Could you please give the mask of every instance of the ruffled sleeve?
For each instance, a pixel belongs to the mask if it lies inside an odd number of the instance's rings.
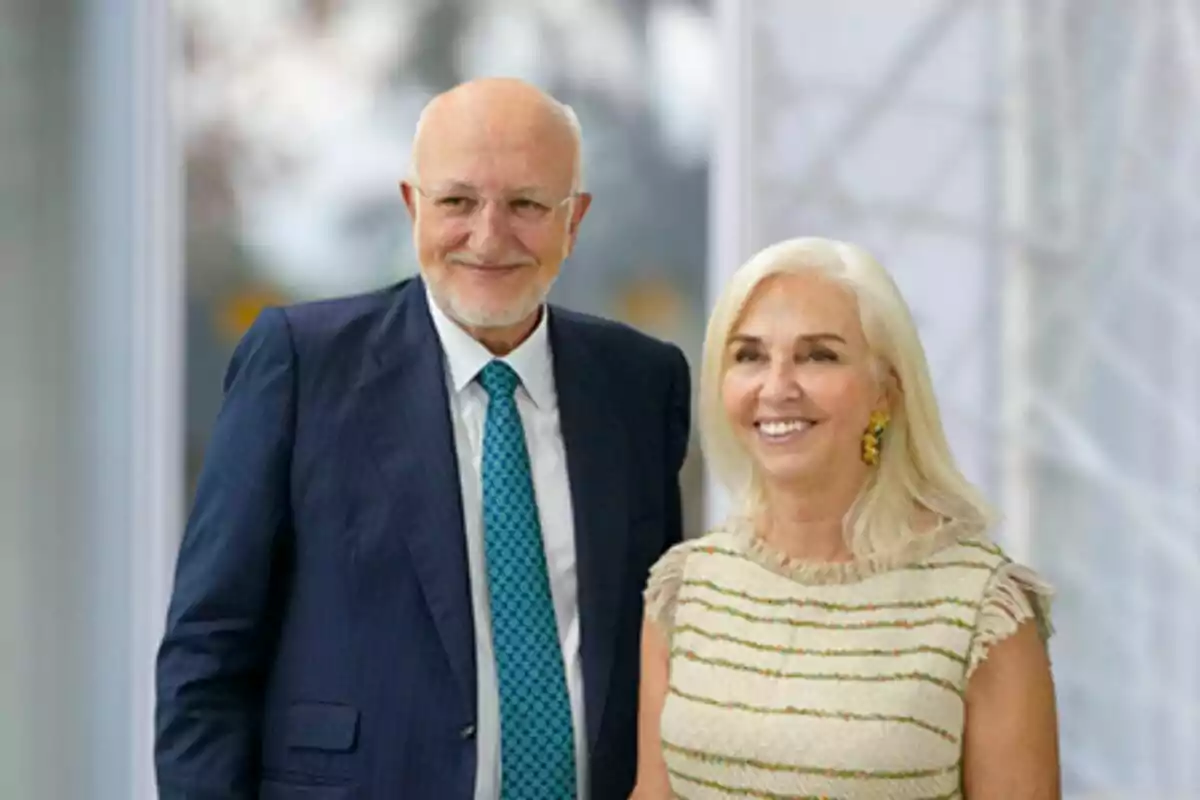
[[[645,609],[646,617],[656,622],[668,637],[673,629],[676,602],[683,579],[685,566],[688,555],[692,548],[692,542],[683,542],[669,549],[651,569],[644,593]]]
[[[969,656],[967,676],[972,675],[977,667],[986,660],[992,647],[1015,633],[1021,624],[1034,619],[1044,642],[1053,634],[1050,616],[1050,604],[1054,591],[1050,584],[1033,570],[1015,563],[1007,563],[995,571],[985,591]]]

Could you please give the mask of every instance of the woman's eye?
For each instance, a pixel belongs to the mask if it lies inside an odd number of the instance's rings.
[[[742,349],[735,351],[734,360],[737,363],[745,363],[757,360],[759,354],[755,351],[750,349]]]

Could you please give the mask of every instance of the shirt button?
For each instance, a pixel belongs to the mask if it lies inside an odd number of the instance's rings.
[[[476,730],[475,725],[469,724],[460,729],[460,738],[464,740],[468,740],[474,737]]]

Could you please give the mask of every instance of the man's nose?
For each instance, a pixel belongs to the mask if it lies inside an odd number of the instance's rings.
[[[490,254],[501,254],[511,230],[506,206],[502,202],[495,200],[487,200],[481,202],[471,220],[470,246],[477,255],[485,258]]]

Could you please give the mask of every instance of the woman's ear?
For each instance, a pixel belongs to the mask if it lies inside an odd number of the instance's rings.
[[[883,411],[893,414],[895,409],[900,406],[903,396],[903,387],[899,376],[894,368],[888,367],[881,382],[879,394],[875,410]]]

